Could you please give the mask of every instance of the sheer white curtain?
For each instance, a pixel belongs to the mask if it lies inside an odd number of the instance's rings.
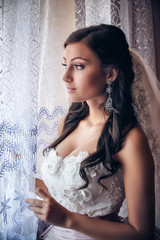
[[[37,0],[1,0],[0,3],[0,87],[0,239],[36,239],[37,225],[37,221],[31,212],[27,209],[27,205],[24,200],[28,197],[34,196],[34,179],[32,175],[35,169],[36,153],[37,118],[38,74],[39,70],[38,66],[39,46],[39,36],[40,2]]]
[[[46,1],[32,0],[17,0],[13,1],[9,0],[0,0],[0,46],[1,50],[0,55],[1,59],[0,80],[0,203],[0,239],[36,239],[37,229],[37,220],[27,208],[27,205],[24,200],[28,197],[34,197],[34,182],[35,163],[38,158],[37,171],[43,158],[42,151],[50,143],[55,140],[58,120],[65,114],[68,106],[62,81],[63,70],[61,64],[63,57],[63,42],[70,32],[75,30],[75,16],[74,1],[69,1],[65,3],[63,0]]]
[[[155,53],[153,33],[153,29],[152,10],[151,1],[147,0],[99,0],[75,0],[76,12],[76,25],[78,29],[85,26],[96,25],[101,23],[112,24],[116,26],[121,28],[125,33],[129,44],[132,48],[136,49],[139,54],[143,57],[153,70],[155,72]]]

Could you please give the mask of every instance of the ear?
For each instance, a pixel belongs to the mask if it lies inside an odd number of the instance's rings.
[[[116,80],[118,74],[118,70],[115,68],[112,67],[108,69],[106,76],[106,82],[108,85],[108,82],[112,82]]]

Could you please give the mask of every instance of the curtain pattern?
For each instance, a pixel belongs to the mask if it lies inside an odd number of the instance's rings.
[[[99,0],[101,1],[95,0],[90,1],[88,0],[75,0],[76,12],[76,29],[80,28],[84,26],[96,25],[101,23],[112,24],[116,26],[121,28],[125,33],[129,44],[132,48],[136,49],[137,51],[146,61],[149,64],[153,71],[155,71],[155,54],[153,32],[153,25],[151,0],[134,0],[136,1],[128,0]]]
[[[37,97],[38,83],[39,33],[39,9],[40,5],[38,0],[8,0],[0,1],[0,46],[1,50],[0,89],[0,239],[36,239],[36,219],[28,209],[24,200],[28,197],[34,196],[34,179],[32,175],[35,170],[36,153],[37,121]]]

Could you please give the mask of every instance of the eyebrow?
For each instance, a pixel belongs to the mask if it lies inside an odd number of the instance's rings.
[[[76,57],[70,60],[73,61],[77,59],[80,59],[88,62],[90,61],[86,59],[81,57]],[[68,60],[64,57],[62,58],[66,61]]]

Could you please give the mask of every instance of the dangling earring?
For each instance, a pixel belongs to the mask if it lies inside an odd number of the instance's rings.
[[[112,91],[112,82],[111,80],[108,84],[108,86],[106,88],[106,92],[108,96],[105,104],[105,110],[109,112],[110,114],[113,110],[112,103],[112,99],[111,95]]]

